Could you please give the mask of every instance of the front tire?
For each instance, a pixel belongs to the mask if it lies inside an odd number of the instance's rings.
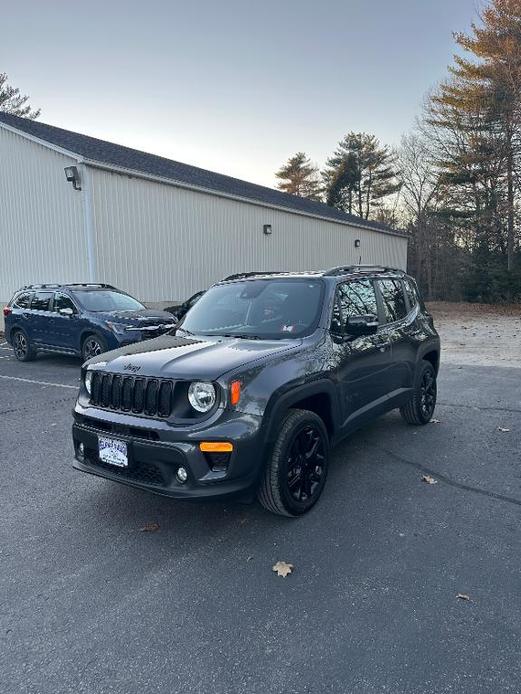
[[[107,351],[107,345],[104,339],[100,335],[92,334],[86,337],[83,342],[81,351],[83,360],[84,362]]]
[[[25,331],[21,330],[16,330],[12,335],[12,342],[15,356],[18,361],[26,362],[34,359],[36,354]]]
[[[329,443],[327,431],[321,418],[309,410],[291,409],[284,417],[270,457],[266,464],[258,491],[258,499],[265,508],[273,513],[290,517],[297,517],[307,512],[318,500],[322,492],[327,477],[329,454]]]
[[[408,424],[415,425],[425,425],[432,419],[436,405],[437,391],[436,374],[434,368],[430,362],[424,360],[419,364],[416,376],[414,389],[411,398],[407,404],[400,408],[400,412],[403,418]]]

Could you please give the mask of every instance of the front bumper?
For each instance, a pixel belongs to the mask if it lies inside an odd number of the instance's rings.
[[[103,418],[95,417],[92,408],[83,408],[77,404],[74,413],[75,419],[72,430],[75,454],[73,465],[75,469],[160,494],[179,499],[203,499],[235,496],[252,497],[263,463],[262,418],[236,413],[204,429],[200,428],[196,431],[170,426],[165,422],[106,412],[97,411]],[[128,467],[121,468],[99,461],[98,436],[113,438],[127,442]],[[233,443],[234,449],[225,463],[200,451],[198,442],[203,441],[229,441]],[[189,473],[186,482],[179,482],[177,472],[181,466]],[[83,444],[83,455],[79,454],[80,443]]]

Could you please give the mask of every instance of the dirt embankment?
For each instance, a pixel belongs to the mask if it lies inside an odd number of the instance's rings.
[[[521,367],[521,305],[490,305],[463,303],[431,302],[428,307],[432,314],[442,341],[442,362],[448,363]]]

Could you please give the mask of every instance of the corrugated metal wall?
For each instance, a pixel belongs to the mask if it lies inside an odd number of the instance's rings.
[[[17,288],[28,283],[90,280],[87,253],[85,204],[93,211],[95,278],[119,286],[145,301],[178,301],[231,273],[252,270],[292,270],[315,269],[354,262],[375,262],[406,268],[406,240],[395,236],[347,226],[118,174],[90,167],[81,192],[75,191],[65,179],[63,167],[76,163],[73,159],[0,127],[0,301],[8,300]],[[263,235],[264,224],[272,224],[272,235]],[[361,239],[361,248],[354,248],[355,238]]]
[[[98,280],[112,283],[147,301],[180,300],[231,273],[252,270],[293,270],[316,269],[357,262],[361,256],[363,263],[381,263],[405,269],[407,241],[399,237],[315,219],[117,174],[91,168],[93,204],[95,221]],[[263,234],[263,224],[272,224],[272,233],[269,237]],[[358,238],[362,246],[356,250],[353,242]]]
[[[4,301],[10,298],[14,291],[25,284],[32,283],[81,280],[86,277],[86,255],[84,233],[83,197],[65,180],[64,167],[75,162],[67,157],[0,127],[0,300]]]

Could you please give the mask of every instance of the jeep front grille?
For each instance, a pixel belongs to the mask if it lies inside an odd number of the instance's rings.
[[[165,418],[170,416],[172,409],[172,402],[174,387],[174,382],[169,380],[112,374],[95,371],[92,380],[90,403],[95,406],[115,410]]]

